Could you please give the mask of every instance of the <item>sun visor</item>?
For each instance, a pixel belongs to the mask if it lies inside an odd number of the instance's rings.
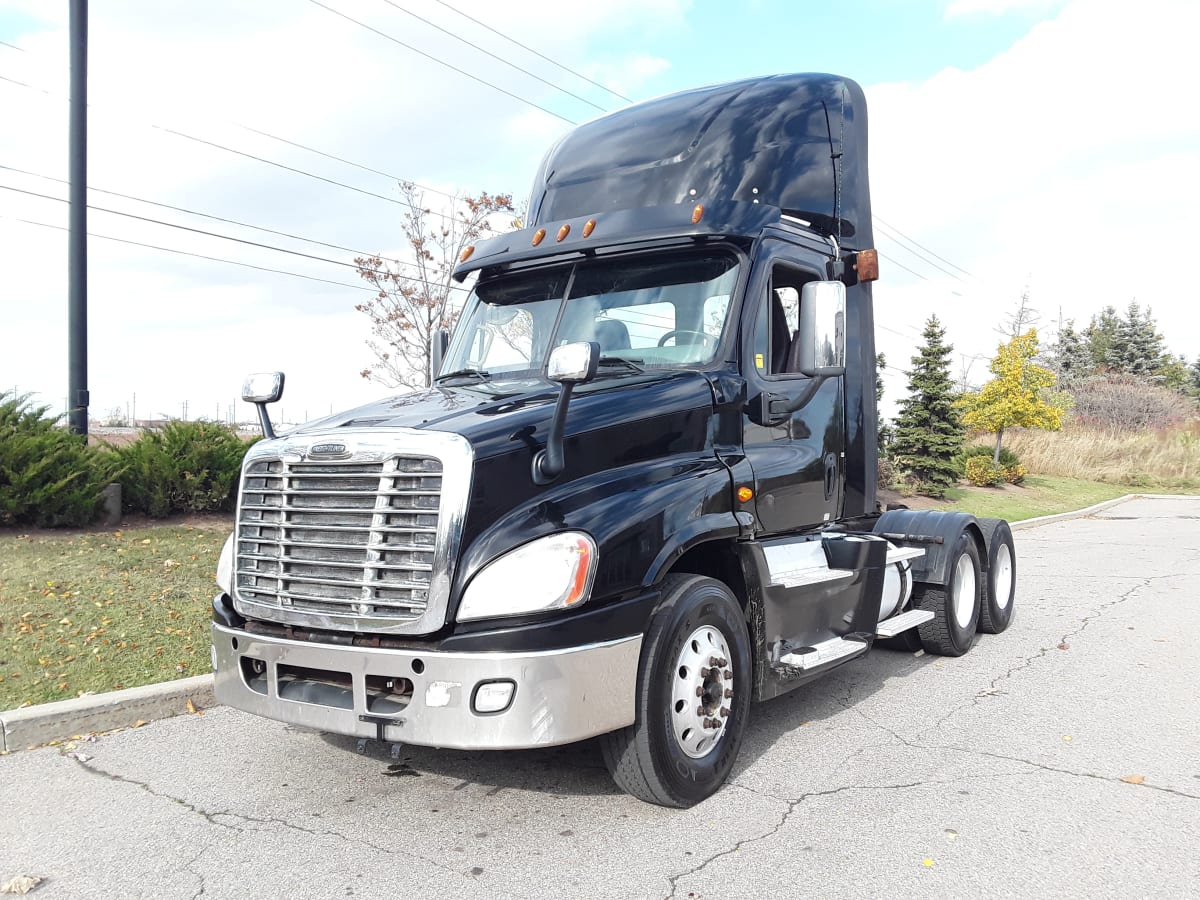
[[[529,226],[615,210],[672,204],[698,204],[734,201],[766,204],[805,221],[822,233],[837,235],[849,249],[872,247],[868,175],[866,104],[861,87],[846,78],[820,74],[793,74],[741,81],[687,91],[640,103],[587,122],[568,133],[548,152],[534,180],[529,203]]]

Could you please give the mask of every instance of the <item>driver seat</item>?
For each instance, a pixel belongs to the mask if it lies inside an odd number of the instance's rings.
[[[619,319],[603,318],[595,321],[594,328],[595,339],[599,344],[602,352],[632,349],[627,326]]]

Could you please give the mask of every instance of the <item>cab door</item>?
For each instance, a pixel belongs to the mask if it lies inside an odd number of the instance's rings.
[[[743,305],[742,372],[748,385],[743,439],[745,452],[754,474],[756,531],[765,536],[807,529],[840,517],[844,479],[845,400],[843,376],[812,378],[797,371],[797,334],[803,284],[822,279],[823,259],[777,239],[765,244]]]

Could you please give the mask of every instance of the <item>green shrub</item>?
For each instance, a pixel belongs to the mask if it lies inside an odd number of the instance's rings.
[[[42,527],[88,525],[96,519],[101,509],[101,492],[118,472],[119,466],[113,455],[104,450],[88,446],[86,436],[72,434],[60,427],[57,418],[47,417],[48,407],[32,407],[26,397],[0,391],[0,522],[7,524],[30,524]]]
[[[143,433],[135,442],[112,451],[122,464],[121,484],[126,508],[159,518],[178,512],[211,512],[228,510],[232,507],[242,460],[250,443],[242,440],[229,427],[209,422],[170,421],[162,430]]]
[[[994,464],[989,456],[973,456],[966,461],[965,474],[968,481],[972,484],[978,486],[995,486],[1004,480],[1003,469]]]
[[[965,475],[967,463],[972,458],[985,457],[990,460],[994,457],[994,446],[983,444],[966,445],[955,457],[955,463],[961,476]],[[1016,453],[1006,447],[1002,447],[998,464],[1002,467],[1019,465],[1020,461]]]

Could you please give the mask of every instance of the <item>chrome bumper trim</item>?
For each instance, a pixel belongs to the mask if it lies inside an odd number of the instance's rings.
[[[642,636],[560,650],[525,653],[458,653],[334,646],[255,635],[213,623],[214,671],[216,701],[268,718],[336,733],[417,745],[462,749],[518,749],[571,743],[631,725],[635,717],[635,690]],[[280,697],[278,673],[279,665],[347,674],[351,682],[352,708]],[[386,715],[368,713],[367,676],[406,678],[413,683],[412,699],[402,710]],[[508,680],[517,685],[510,705],[503,713],[473,713],[472,698],[479,682]],[[265,664],[265,694],[251,688],[243,674],[243,657]]]

